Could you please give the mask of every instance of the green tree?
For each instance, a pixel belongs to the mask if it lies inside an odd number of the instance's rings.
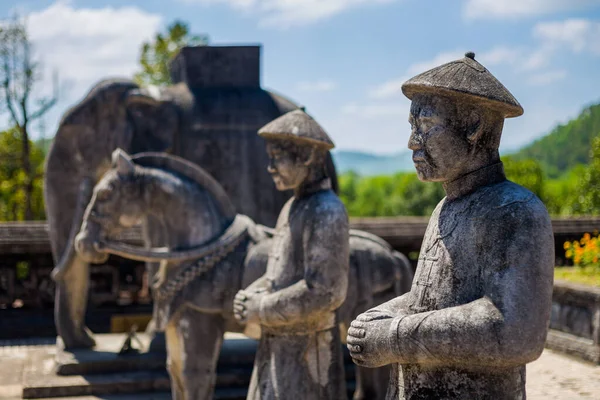
[[[45,220],[42,186],[44,151],[33,142],[29,141],[31,167],[34,173],[31,185],[33,189],[30,196],[31,214],[27,214],[26,194],[25,190],[27,186],[28,178],[22,166],[19,154],[22,145],[21,134],[17,128],[13,128],[0,133],[0,221],[15,221],[28,219]]]
[[[590,161],[587,167],[583,170],[577,185],[576,196],[573,206],[573,211],[575,214],[596,215],[600,215],[600,136],[593,139],[590,155]]]
[[[404,215],[420,216],[429,215],[444,196],[443,187],[439,184],[419,181],[415,173],[400,173],[388,176],[378,176],[360,177],[356,173],[350,172],[340,176],[340,197],[346,206],[350,217],[380,217]]]
[[[36,84],[43,79],[40,63],[33,58],[27,30],[23,22],[18,17],[0,24],[0,98],[2,102],[2,111],[8,114],[9,120],[14,129],[10,129],[11,135],[18,135],[19,145],[12,148],[12,152],[8,156],[19,161],[20,178],[12,183],[18,183],[19,187],[14,189],[23,196],[21,200],[23,209],[22,217],[27,220],[35,218],[34,193],[36,189],[35,182],[38,171],[33,159],[30,135],[30,127],[33,122],[43,117],[55,104],[57,100],[56,86],[56,76],[54,81],[55,91],[53,96],[46,97],[34,96]],[[0,158],[0,162],[4,162],[5,158]]]
[[[551,178],[556,178],[579,164],[586,164],[589,159],[589,151],[593,139],[600,131],[600,103],[586,108],[575,118],[563,125],[558,125],[547,135],[535,141],[514,154],[516,159],[534,159],[540,162],[547,176]]]
[[[506,156],[501,158],[508,179],[528,189],[538,196],[540,199],[544,199],[544,187],[545,181],[544,176],[544,172],[540,163],[533,159],[517,159],[512,156]]]
[[[140,60],[142,71],[135,75],[134,80],[141,85],[166,85],[171,82],[168,67],[168,63],[178,52],[182,48],[186,46],[200,46],[207,45],[209,40],[208,35],[195,35],[191,34],[187,23],[177,20],[168,26],[166,33],[157,33],[153,41],[143,43],[141,51]]]
[[[402,173],[394,176],[394,190],[391,201],[393,201],[394,215],[425,216],[429,216],[440,201],[445,195],[442,185],[438,183],[420,181],[415,173]]]

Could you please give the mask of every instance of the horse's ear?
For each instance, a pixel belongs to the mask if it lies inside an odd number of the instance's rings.
[[[127,153],[121,149],[116,149],[112,155],[112,167],[116,169],[118,174],[121,176],[128,176],[133,174],[135,170],[135,165]]]

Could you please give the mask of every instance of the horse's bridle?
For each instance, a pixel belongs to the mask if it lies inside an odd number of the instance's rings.
[[[187,285],[199,276],[204,274],[234,251],[248,236],[248,228],[252,224],[252,220],[246,216],[238,214],[224,233],[214,240],[206,244],[197,247],[181,250],[175,250],[167,248],[143,248],[105,239],[94,243],[95,250],[99,252],[112,254],[139,261],[149,262],[164,261],[181,261],[196,260],[178,272],[173,278],[168,280],[165,285],[160,285],[155,292],[157,297],[162,300],[172,298]]]

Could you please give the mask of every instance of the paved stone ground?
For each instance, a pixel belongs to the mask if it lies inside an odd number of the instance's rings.
[[[528,365],[527,370],[527,398],[535,400],[600,400],[600,366],[581,361],[547,349],[538,360]]]
[[[527,370],[527,396],[529,400],[600,400],[600,366],[578,360],[551,350],[546,350],[538,360],[528,365]],[[21,385],[27,358],[34,352],[39,351],[49,343],[43,342],[37,343],[29,341],[24,341],[20,343],[0,343],[0,400],[11,400],[20,399]],[[77,398],[80,399],[91,400],[99,398],[93,397]],[[124,400],[129,397],[123,397],[105,398]],[[156,400],[164,398],[159,396]]]

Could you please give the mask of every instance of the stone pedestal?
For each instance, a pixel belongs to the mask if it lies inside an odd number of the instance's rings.
[[[64,350],[62,342],[58,337],[56,347],[48,347],[43,351],[32,352],[23,374],[23,398],[42,398],[92,395],[131,394],[143,392],[167,392],[169,388],[169,379],[165,369],[166,353],[147,351],[150,339],[146,334],[137,335],[141,343],[134,342],[134,347],[138,348],[138,352],[121,355],[117,354],[126,338],[126,334],[104,334],[95,336],[97,344],[94,349]]]
[[[26,360],[22,370],[22,398],[27,399],[61,398],[93,400],[99,397],[106,400],[170,399],[170,382],[165,367],[166,355],[162,352],[148,351],[151,339],[147,334],[138,334],[142,346],[137,354],[118,355],[119,351],[126,338],[126,334],[98,334],[96,338],[97,345],[93,350],[87,349],[69,351],[63,349],[59,337],[57,346],[46,346],[32,347],[23,355]],[[245,399],[247,388],[249,383],[257,342],[242,335],[227,333],[218,366],[217,385],[215,399],[232,400]],[[139,347],[138,343],[134,342],[134,347]]]
[[[61,339],[57,337],[56,370],[57,375],[81,375],[111,373],[135,371],[161,371],[165,369],[166,352],[147,351],[150,343],[150,338],[144,334],[137,335],[141,343],[133,343],[134,348],[142,347],[135,353],[119,355],[119,351],[126,338],[125,334],[106,334],[97,336],[96,341],[97,345],[94,349],[64,350]]]
[[[46,340],[35,340],[0,346],[0,400],[33,399],[74,400],[171,400],[170,382],[162,360],[159,368],[158,355],[142,351],[139,355],[116,356],[125,338],[125,334],[100,334],[95,336],[99,346],[94,350],[65,351]],[[245,400],[252,370],[257,342],[240,334],[226,333],[218,365],[214,400]],[[355,388],[354,379],[354,368],[347,352],[345,358],[347,386],[350,399]],[[150,339],[149,335],[139,334],[143,344],[148,344]],[[57,370],[61,371],[62,375],[57,374]]]

